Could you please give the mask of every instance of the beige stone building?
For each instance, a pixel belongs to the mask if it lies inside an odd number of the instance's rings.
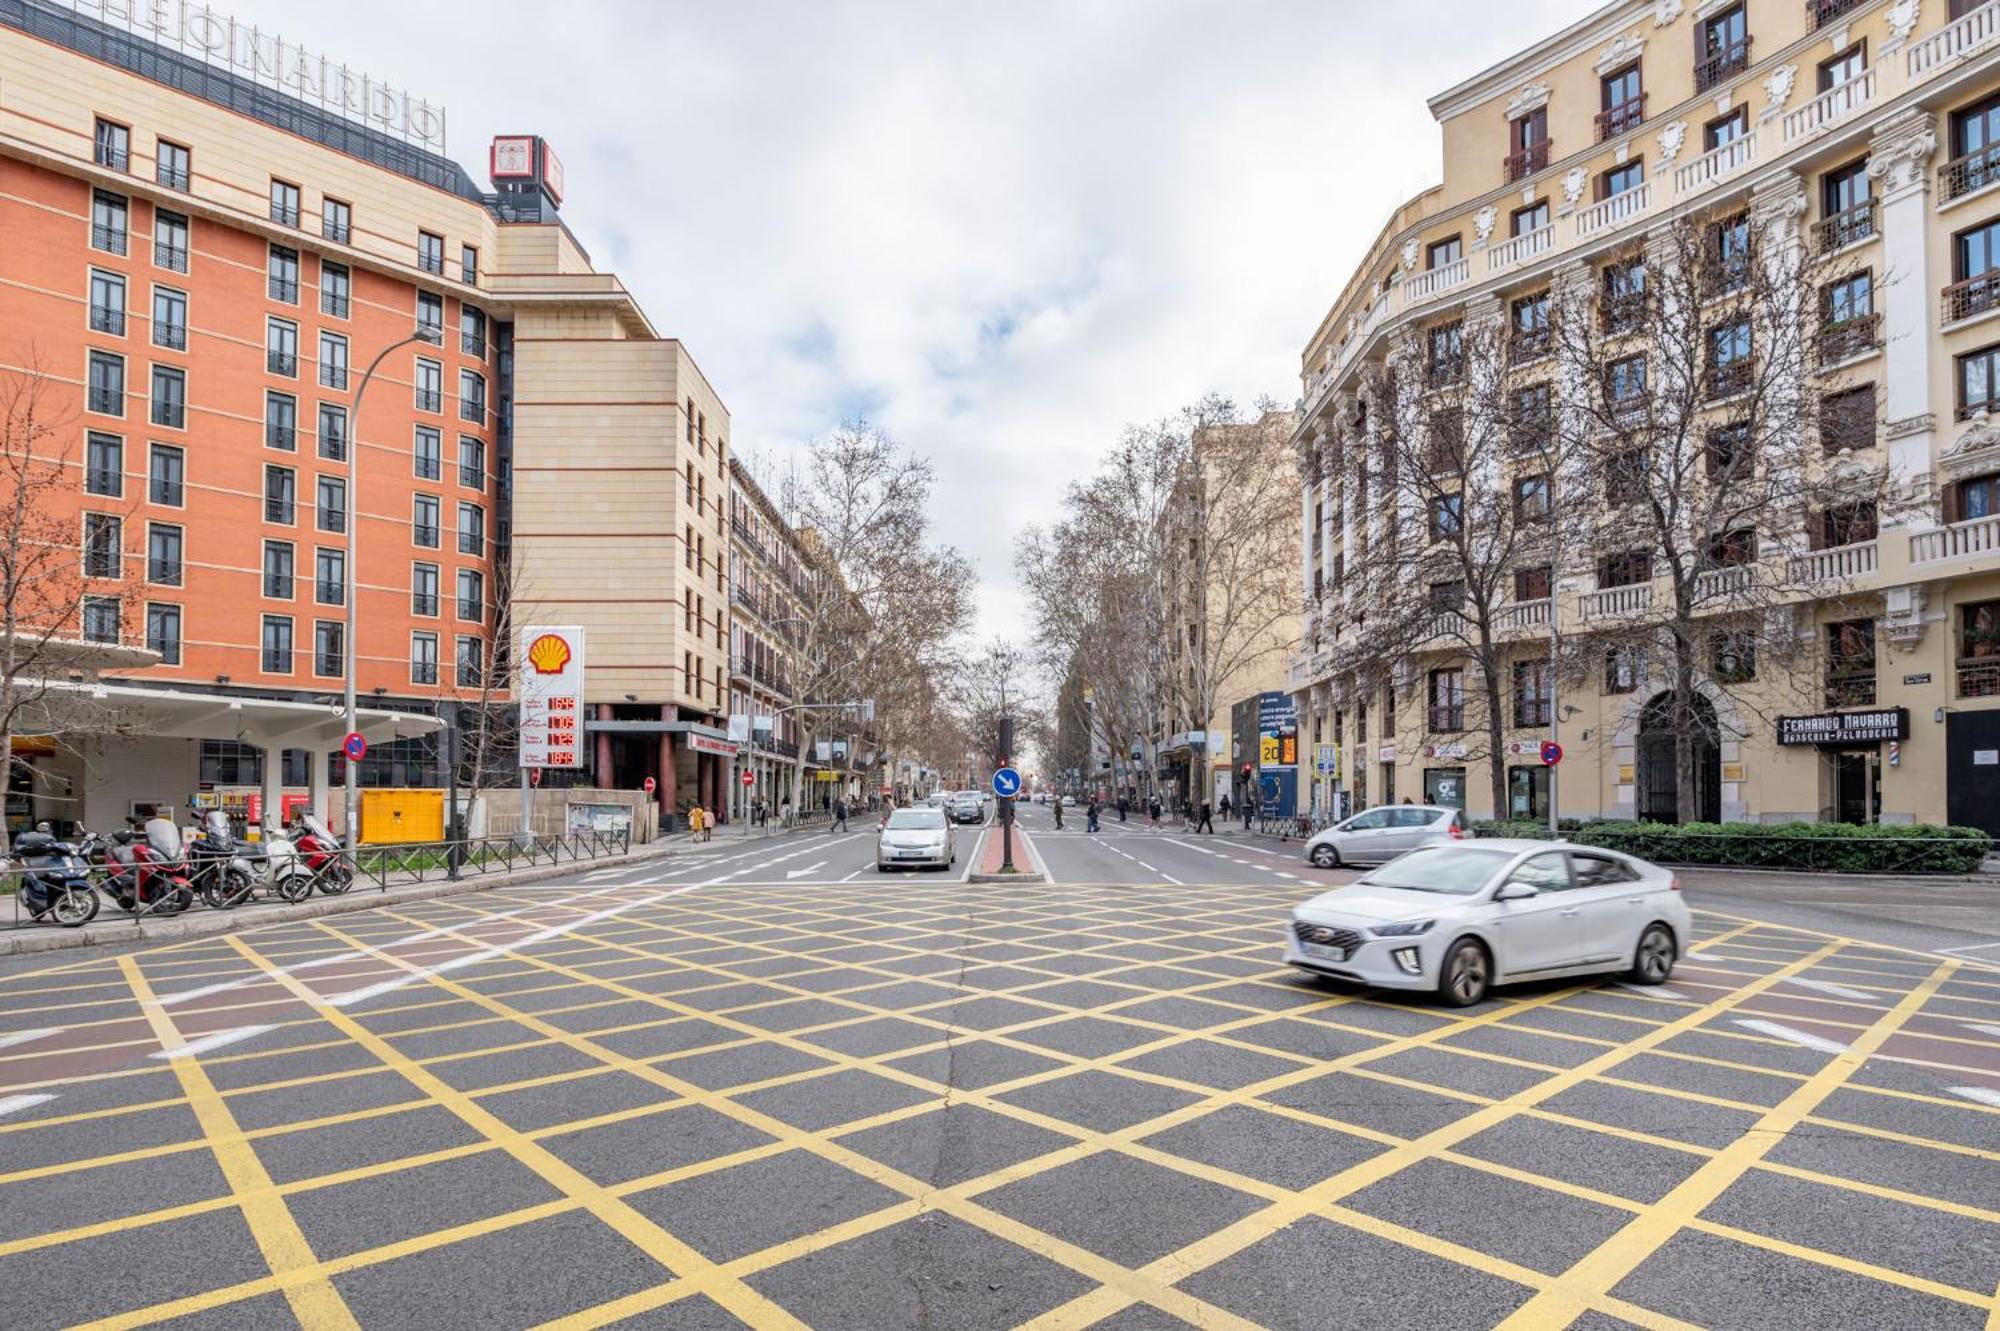
[[[1475,816],[1491,816],[1487,762],[1506,763],[1509,812],[1543,818],[1551,798],[1537,748],[1557,720],[1566,749],[1557,799],[1562,815],[2000,824],[2000,430],[1990,423],[2000,364],[2000,4],[1768,0],[1630,0],[1605,6],[1430,100],[1442,140],[1443,181],[1399,208],[1304,347],[1302,420],[1294,440],[1303,474],[1305,637],[1291,673],[1305,739],[1339,746],[1338,792],[1350,808],[1408,797],[1462,801]],[[1510,383],[1574,392],[1534,351],[1537,305],[1567,282],[1604,292],[1624,279],[1614,265],[1651,262],[1675,218],[1735,211],[1767,252],[1799,252],[1842,378],[1861,408],[1859,435],[1840,463],[1884,479],[1894,503],[1839,523],[1828,513],[1763,515],[1746,576],[1783,590],[1774,624],[1806,646],[1819,697],[1787,720],[1754,681],[1699,681],[1719,735],[1697,753],[1696,807],[1680,809],[1658,717],[1664,683],[1657,659],[1606,663],[1551,710],[1531,662],[1546,651],[1551,618],[1571,643],[1657,615],[1661,581],[1595,550],[1560,550],[1548,577],[1525,576],[1501,620],[1527,670],[1515,674],[1516,721],[1500,755],[1475,757],[1455,722],[1454,662],[1416,642],[1387,663],[1387,689],[1352,655],[1356,618],[1388,591],[1368,579],[1368,535],[1377,504],[1365,461],[1398,419],[1398,403],[1371,401],[1368,385],[1396,348],[1483,318],[1502,328]],[[1798,394],[1821,392],[1817,371],[1799,375]],[[1839,270],[1839,290],[1821,290],[1814,273]]]
[[[730,462],[730,703],[731,733],[739,747],[733,807],[740,817],[760,797],[774,816],[788,799],[794,809],[802,807],[802,785],[820,765],[800,751],[799,687],[796,657],[810,590],[810,574],[798,535],[747,468],[733,458]],[[750,785],[739,780],[743,770],[752,774]]]

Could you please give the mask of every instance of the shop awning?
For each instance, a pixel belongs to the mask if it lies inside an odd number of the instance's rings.
[[[233,694],[150,688],[113,682],[50,681],[42,704],[24,709],[22,728],[26,733],[76,731],[79,708],[102,710],[84,717],[90,728],[108,734],[123,732],[168,738],[231,739],[266,748],[337,748],[347,731],[343,705],[270,699]],[[442,719],[428,714],[364,707],[358,709],[357,730],[372,744],[435,733],[445,728]]]

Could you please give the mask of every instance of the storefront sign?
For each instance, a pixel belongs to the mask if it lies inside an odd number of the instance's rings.
[[[1723,782],[1743,782],[1746,778],[1746,764],[1740,763],[1722,763],[1720,769],[1720,777]]]
[[[1463,760],[1467,755],[1467,746],[1461,742],[1450,742],[1424,746],[1422,754],[1426,758]]]
[[[691,750],[698,753],[706,753],[734,757],[738,751],[738,746],[725,740],[717,739],[703,734],[690,732],[688,736],[688,745]]]
[[[520,763],[523,767],[576,769],[583,767],[584,632],[579,626],[530,626],[522,630],[519,685],[520,733]]]
[[[1834,712],[1795,717],[1780,717],[1778,721],[1778,742],[1782,745],[1863,745],[1908,738],[1908,709],[1899,707],[1861,711]]]
[[[1397,750],[1395,744],[1383,744],[1378,747],[1377,754],[1377,761],[1381,763],[1393,763],[1397,761]]]

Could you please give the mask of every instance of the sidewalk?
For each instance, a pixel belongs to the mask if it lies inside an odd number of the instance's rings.
[[[989,826],[982,840],[977,862],[967,878],[969,883],[1043,883],[1048,880],[1045,865],[1034,849],[1030,837],[1017,821],[1012,830],[1014,873],[1003,872],[1006,838],[1002,827],[996,823]]]

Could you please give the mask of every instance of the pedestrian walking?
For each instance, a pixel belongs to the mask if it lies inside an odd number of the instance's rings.
[[[1120,824],[1125,823],[1127,819],[1128,807],[1128,801],[1126,797],[1121,795],[1116,803],[1116,807]]]
[[[1056,794],[1052,800],[1052,804],[1055,829],[1059,830],[1063,829],[1063,802],[1061,794]]]
[[[1247,796],[1240,806],[1241,818],[1246,832],[1250,830],[1254,812],[1254,804]]]
[[[1150,799],[1148,807],[1149,817],[1153,830],[1158,831],[1163,810],[1160,798],[1156,795]]]
[[[830,832],[838,831],[843,832],[847,831],[848,809],[847,802],[844,797],[834,801],[832,808],[833,816],[833,824],[830,828]]]
[[[1205,800],[1199,806],[1199,817],[1195,830],[1198,834],[1204,832],[1211,834],[1215,833],[1211,816],[1211,804]]]
[[[1231,816],[1231,803],[1230,796],[1225,792],[1220,799],[1217,812],[1226,820]]]
[[[688,814],[688,823],[692,841],[701,842],[704,823],[704,809],[697,803],[690,806]]]
[[[789,828],[792,817],[792,803],[790,795],[786,794],[782,797],[780,806],[781,826]]]

